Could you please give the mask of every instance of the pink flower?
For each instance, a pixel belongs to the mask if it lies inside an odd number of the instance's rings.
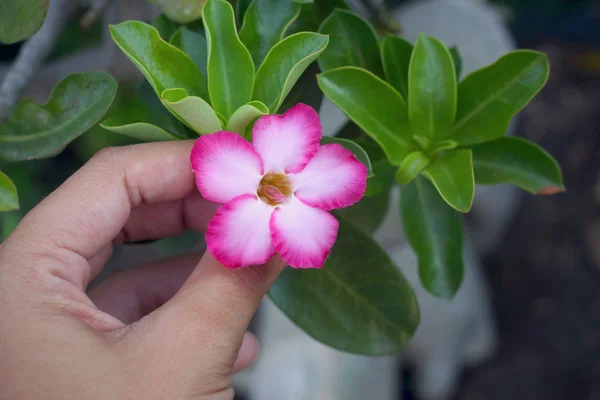
[[[282,115],[263,116],[254,124],[252,144],[236,133],[222,131],[201,137],[196,141],[191,154],[191,161],[200,193],[208,200],[223,204],[208,225],[206,240],[208,250],[223,265],[232,268],[265,263],[277,252],[288,265],[297,268],[321,268],[337,237],[338,222],[327,210],[350,206],[360,200],[365,193],[367,169],[349,150],[338,144],[319,145],[322,133],[319,117],[315,110],[303,104],[298,104]]]

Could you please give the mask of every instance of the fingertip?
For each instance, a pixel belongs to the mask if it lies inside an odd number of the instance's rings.
[[[244,335],[242,344],[238,353],[237,359],[234,364],[233,371],[234,374],[239,372],[247,368],[253,364],[257,357],[260,349],[260,345],[257,338],[250,332],[246,332]]]

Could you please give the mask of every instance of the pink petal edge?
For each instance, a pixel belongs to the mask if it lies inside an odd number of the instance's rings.
[[[313,158],[303,170],[297,174],[290,175],[295,189],[295,196],[302,200],[305,204],[327,210],[347,207],[359,201],[364,195],[366,189],[367,169],[365,165],[357,159],[351,151],[338,144],[320,145],[318,151]]]
[[[272,240],[276,251],[287,264],[294,268],[321,268],[331,251],[337,237],[339,224],[335,217],[328,212],[321,209],[308,206],[297,198],[293,198],[285,205],[275,209],[271,216],[269,224]]]
[[[219,208],[216,214],[209,223],[205,237],[207,249],[220,263],[229,268],[236,268],[266,263],[276,252],[272,242],[270,231],[270,221],[274,208],[259,200],[256,195],[245,194],[235,198]]]
[[[190,155],[190,159],[195,175],[197,187],[204,198],[212,202],[225,203],[242,194],[255,194],[263,174],[263,165],[260,156],[254,149],[250,143],[236,133],[221,131],[215,133],[202,136],[196,140]]]
[[[270,115],[264,116],[257,120],[253,128],[253,145],[255,149],[262,158],[264,165],[264,171],[272,173],[295,173],[301,171],[308,163],[318,150],[319,142],[322,136],[322,130],[318,114],[313,108],[301,103],[299,103],[281,115]]]

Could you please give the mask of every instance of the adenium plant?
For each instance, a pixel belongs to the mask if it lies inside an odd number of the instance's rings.
[[[115,103],[100,127],[142,141],[197,139],[190,157],[199,190],[206,199],[223,204],[210,224],[205,238],[208,250],[227,268],[263,263],[277,252],[292,267],[285,270],[268,295],[293,322],[319,341],[345,351],[371,355],[395,353],[402,348],[414,332],[420,319],[414,292],[387,254],[370,237],[388,210],[391,185],[402,185],[400,208],[405,233],[419,260],[419,276],[424,287],[435,296],[450,300],[461,285],[463,274],[461,213],[467,213],[472,206],[476,185],[512,183],[534,194],[551,194],[564,190],[560,169],[555,160],[539,146],[522,138],[504,136],[511,118],[541,90],[550,74],[546,55],[524,49],[506,54],[496,62],[461,79],[459,49],[446,47],[439,39],[423,35],[413,44],[394,34],[379,36],[365,19],[352,12],[343,0],[206,0],[182,15],[177,7],[186,2],[157,1],[165,12],[151,24],[133,20],[110,27],[113,40],[146,78],[129,103]],[[46,105],[23,102],[0,128],[0,162],[14,162],[57,155],[65,145],[100,121],[118,92],[115,80],[106,73],[90,72],[69,76],[57,86]],[[352,121],[339,132],[322,132],[317,113],[324,93]],[[0,177],[0,208],[7,210],[18,206],[15,187],[3,173]]]

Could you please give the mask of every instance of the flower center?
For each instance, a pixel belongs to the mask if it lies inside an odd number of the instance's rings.
[[[261,200],[270,205],[275,206],[284,203],[292,194],[292,188],[290,182],[285,174],[273,174],[269,173],[264,175],[258,187],[257,194]]]

